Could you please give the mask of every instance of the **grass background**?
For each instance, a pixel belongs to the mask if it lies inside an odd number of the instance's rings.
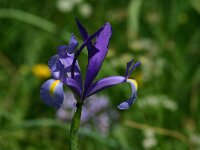
[[[82,127],[80,131],[80,149],[95,150],[112,150],[119,149],[126,150],[149,149],[158,150],[162,149],[169,150],[200,149],[200,108],[200,96],[199,92],[200,88],[200,20],[200,1],[196,0],[126,0],[122,1],[118,0],[103,0],[99,1],[91,0],[46,0],[42,1],[34,0],[0,0],[0,150],[27,150],[46,149],[50,150],[67,149],[69,138],[69,128],[70,124],[59,121],[55,118],[56,110],[48,107],[41,101],[39,94],[40,86],[48,78],[39,78],[32,70],[38,64],[47,64],[48,59],[56,53],[57,46],[68,43],[71,32],[73,32],[81,44],[80,36],[75,21],[76,16],[83,24],[91,34],[106,22],[110,22],[113,29],[113,34],[110,42],[108,55],[97,78],[113,75],[124,75],[126,63],[132,58],[143,63],[135,72],[131,76],[139,82],[138,100],[128,111],[120,111],[116,109],[117,104],[130,96],[130,90],[128,86],[124,85],[115,86],[101,93],[108,96],[110,100],[111,109],[115,110],[119,113],[119,118],[110,129],[108,135],[104,136],[94,130],[89,130]],[[85,52],[79,59],[81,67],[84,68],[87,64],[87,56]],[[83,74],[86,69],[82,69]]]

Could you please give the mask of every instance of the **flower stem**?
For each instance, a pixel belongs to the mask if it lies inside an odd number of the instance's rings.
[[[72,123],[71,122],[70,137],[70,150],[78,150],[78,135],[77,135],[80,124],[81,113],[82,109],[82,105],[81,103],[77,103],[77,107],[76,105],[77,108],[73,116]]]

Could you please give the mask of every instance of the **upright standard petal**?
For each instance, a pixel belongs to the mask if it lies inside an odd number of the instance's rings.
[[[83,40],[86,41],[89,36],[89,35],[84,27],[78,20],[77,18],[76,21],[78,28]]]
[[[85,29],[78,20],[76,20],[80,33],[84,41],[82,45],[81,45],[79,49],[75,54],[74,59],[72,63],[71,74],[72,78],[74,78],[75,64],[77,60],[78,57],[85,46],[87,46],[88,52],[88,53],[93,49],[94,49],[91,41],[102,31],[104,27],[102,27],[93,34],[90,37],[89,35]]]
[[[67,53],[66,48],[67,47],[61,46],[59,47],[58,48],[58,53],[59,59],[61,63],[64,67],[66,71],[67,76],[70,77],[71,77],[71,71],[72,65],[74,58],[74,54],[71,54]],[[80,68],[77,61],[75,62],[74,71],[74,78],[79,84],[80,82],[80,88],[82,88],[82,81]]]
[[[70,42],[68,46],[67,52],[70,54],[74,53],[78,45],[78,42],[75,37],[74,34],[72,34],[70,40]]]
[[[41,87],[40,91],[40,95],[44,103],[47,105],[58,109],[61,105],[63,103],[64,95],[63,86],[62,82],[61,82],[58,80],[50,79],[46,81]]]
[[[71,68],[72,62],[74,58],[74,54],[68,54],[67,52],[67,48],[64,46],[59,46],[57,50],[59,58],[58,58],[63,66],[65,67],[63,68],[69,69],[67,68]]]
[[[65,78],[65,73],[66,73],[63,67],[63,66],[59,60],[58,56],[56,55],[55,55],[51,57],[48,62],[49,70],[50,68],[53,78],[59,80],[63,80],[64,76]]]
[[[131,67],[134,61],[133,59],[127,63],[125,74],[125,78],[126,77],[130,76],[128,75]]]
[[[91,40],[95,37],[102,31],[104,27],[102,27],[92,35],[90,36],[87,32],[83,25],[76,19],[76,21],[79,31],[84,42],[87,46],[88,52],[92,51],[93,47]]]
[[[136,62],[136,63],[132,65],[128,74],[128,76],[130,76],[135,68],[136,68],[141,65],[141,62]]]
[[[48,62],[49,69],[52,71],[56,71],[57,69],[56,64],[58,60],[58,56],[56,55],[55,55],[51,57]]]
[[[127,65],[125,75],[126,79],[127,78],[132,74],[133,70],[141,64],[141,62],[136,62],[134,65],[134,60],[132,60],[128,62]]]
[[[88,53],[89,57],[86,75],[84,89],[87,90],[97,75],[102,65],[104,59],[108,51],[108,46],[111,35],[112,35],[111,26],[109,23],[106,23],[104,27],[97,37],[96,42],[92,49]]]

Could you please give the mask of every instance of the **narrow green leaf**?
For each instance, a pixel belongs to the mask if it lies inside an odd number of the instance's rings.
[[[130,39],[138,38],[137,37],[139,29],[139,16],[142,4],[142,1],[144,0],[132,0],[130,3],[128,10],[128,35]]]

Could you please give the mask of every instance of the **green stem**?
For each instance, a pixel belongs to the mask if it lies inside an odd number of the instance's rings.
[[[70,134],[70,150],[78,150],[78,135],[77,135],[80,124],[81,113],[82,109],[82,105],[81,103],[77,103],[77,108],[75,113],[74,114],[71,125]]]

